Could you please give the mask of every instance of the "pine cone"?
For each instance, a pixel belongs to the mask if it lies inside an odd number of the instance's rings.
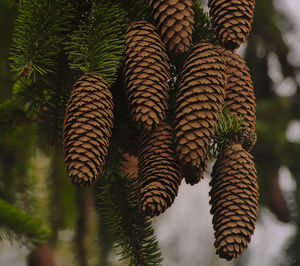
[[[208,0],[209,14],[218,39],[221,45],[225,48],[229,50],[233,50],[239,47],[243,43],[244,43],[251,29],[251,24],[253,20],[253,17],[255,2],[254,0]]]
[[[258,200],[258,187],[256,177],[256,172],[252,156],[242,148],[241,144],[232,144],[234,145],[225,147],[221,158],[217,159],[212,172],[211,189],[209,193],[211,198],[210,203],[212,205],[211,212],[213,215],[213,225],[215,232],[215,241],[216,253],[222,258],[229,260],[236,258],[246,248],[255,228],[255,223],[257,218]]]
[[[255,131],[255,122],[256,118],[255,107],[256,107],[254,91],[249,70],[244,60],[239,55],[234,52],[223,50],[223,57],[225,61],[227,69],[227,85],[225,91],[225,104],[229,109],[232,115],[236,115],[243,119],[243,127],[253,129],[251,130]]]
[[[109,139],[111,136],[111,132],[113,125],[113,105],[111,92],[109,90],[109,85],[100,75],[94,74],[87,74],[83,76],[74,84],[72,93],[67,106],[66,112],[64,132],[64,143],[65,161],[68,173],[73,183],[81,187],[88,185],[94,182],[102,172],[102,168],[105,162],[105,156],[107,155],[109,146]]]
[[[151,216],[158,215],[164,212],[173,202],[178,192],[178,188],[181,182],[182,177],[175,155],[173,148],[173,139],[174,137],[172,128],[168,124],[163,124],[150,133],[145,135],[142,140],[139,155],[139,171],[140,197],[140,206],[142,211]]]
[[[167,48],[170,53],[175,54],[180,54],[188,52],[191,44],[192,39],[192,35],[194,27],[194,12],[192,8],[193,4],[193,0],[147,0],[152,13],[155,22],[161,34],[162,39]]]
[[[250,151],[255,144],[257,140],[257,136],[255,132],[250,128],[242,128],[242,129],[238,131],[237,136],[238,141],[240,142],[242,146],[246,151]]]
[[[154,26],[145,21],[141,21],[137,22],[133,22],[128,28],[126,37],[125,66],[125,82],[128,90],[127,92],[133,118],[138,124],[142,128],[146,130],[150,130],[161,124],[165,119],[168,106],[168,89],[169,91],[168,81],[170,77],[169,71],[170,67],[167,55],[166,56],[165,48],[158,35]]]
[[[184,65],[176,101],[175,120],[175,132],[176,130],[175,140],[177,156],[181,162],[186,182],[192,184],[198,183],[206,169],[206,161],[208,157],[210,143],[215,130],[224,101],[224,89],[226,82],[225,65],[220,53],[216,47],[209,43],[205,42],[196,44]]]

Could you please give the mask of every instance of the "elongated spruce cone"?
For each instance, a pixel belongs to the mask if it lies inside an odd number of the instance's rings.
[[[163,123],[166,116],[166,112],[168,107],[168,92],[169,88],[168,81],[170,78],[169,68],[170,70],[169,60],[166,53],[165,48],[159,37],[154,26],[145,21],[140,21],[134,22],[129,26],[126,36],[125,65],[125,81],[127,88],[127,93],[132,115],[132,116],[141,129],[150,130]]]
[[[139,179],[139,201],[141,210],[150,216],[157,216],[165,211],[173,202],[178,192],[178,189],[182,179],[182,175],[173,149],[174,134],[172,129],[168,124],[163,124],[150,133],[146,134],[142,140],[139,155],[138,171]]]
[[[87,74],[83,76],[74,84],[72,93],[67,106],[66,113],[64,131],[64,145],[65,161],[68,174],[74,184],[81,187],[92,184],[102,172],[102,168],[105,162],[105,156],[107,155],[109,147],[109,142],[113,125],[113,105],[111,92],[109,90],[109,85],[100,75],[94,74]]]
[[[165,45],[170,53],[175,54],[182,54],[188,52],[191,44],[192,39],[192,35],[194,27],[194,12],[192,8],[193,4],[193,0],[147,0],[154,20],[161,34],[162,40]]]
[[[226,83],[225,64],[218,49],[213,45],[205,41],[194,46],[183,68],[176,101],[175,120],[175,142],[178,159],[181,161],[185,179],[187,183],[194,184],[200,181],[206,169],[206,161],[208,157],[210,142],[215,130],[224,101],[224,90]]]
[[[246,249],[255,228],[255,223],[257,219],[258,199],[258,189],[256,172],[252,156],[242,148],[241,144],[232,144],[234,145],[225,147],[222,157],[217,160],[213,168],[212,175],[210,195],[211,212],[213,215],[213,225],[215,232],[215,241],[216,253],[222,258],[229,260],[236,258]]]
[[[253,84],[251,78],[250,73],[245,61],[241,57],[241,56],[234,52],[223,50],[222,54],[227,68],[227,83],[225,91],[225,104],[229,109],[232,115],[236,115],[243,120],[243,127],[252,129],[255,133],[255,126],[256,114],[255,109],[256,105]]]
[[[253,20],[255,1],[253,0],[208,0],[209,14],[218,39],[220,44],[225,48],[229,50],[233,50],[239,47],[241,44],[245,42],[248,35],[251,29],[251,24]]]

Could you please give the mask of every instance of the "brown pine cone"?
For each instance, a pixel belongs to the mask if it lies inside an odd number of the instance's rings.
[[[173,202],[178,192],[178,189],[182,179],[182,175],[173,149],[173,144],[174,134],[172,128],[167,124],[163,124],[150,133],[144,135],[143,140],[142,138],[139,154],[139,163],[138,165],[139,169],[138,173],[139,177],[139,201],[141,210],[150,216],[157,216],[165,211]]]
[[[238,131],[237,136],[238,141],[240,142],[242,146],[246,151],[250,151],[255,144],[257,140],[257,136],[255,132],[250,128],[242,128],[242,129]]]
[[[255,223],[257,219],[258,199],[258,189],[256,172],[252,156],[242,148],[241,144],[233,144],[232,146],[228,145],[224,150],[221,157],[217,160],[213,168],[212,175],[210,195],[211,212],[213,215],[213,225],[215,232],[215,241],[216,253],[222,258],[229,260],[236,258],[246,249],[255,228]]]
[[[85,74],[74,84],[71,96],[67,105],[64,130],[64,145],[65,161],[68,174],[74,184],[81,187],[92,184],[102,172],[102,168],[105,163],[105,156],[107,155],[109,147],[109,142],[113,125],[113,108],[112,95],[109,89],[109,85],[100,75],[94,74]]]
[[[188,52],[191,44],[192,39],[192,35],[194,27],[194,12],[192,8],[193,4],[193,0],[147,0],[152,13],[155,22],[161,34],[162,39],[167,48],[170,53],[175,54],[180,54]]]
[[[145,21],[140,21],[134,22],[129,26],[126,36],[125,65],[125,81],[127,88],[127,93],[132,115],[134,119],[143,130],[150,130],[163,123],[166,116],[166,112],[168,107],[168,92],[169,88],[168,81],[170,79],[170,75],[169,71],[170,67],[168,58],[166,54],[165,48],[158,35],[154,26]]]
[[[226,84],[225,65],[220,53],[218,49],[213,45],[205,41],[194,46],[183,68],[176,101],[175,120],[175,138],[176,150],[178,158],[181,161],[185,179],[187,183],[194,184],[200,181],[206,169],[206,161],[208,158],[210,142],[215,131],[224,100],[224,89]]]
[[[256,115],[255,108],[256,106],[253,85],[249,71],[245,61],[241,57],[241,56],[234,52],[223,50],[223,56],[227,69],[227,85],[225,91],[225,104],[229,109],[230,113],[239,117],[243,119],[243,127],[253,129],[251,130],[255,131],[255,125]]]
[[[208,0],[209,14],[219,42],[224,48],[229,50],[233,50],[237,48],[243,43],[244,43],[251,29],[251,24],[253,20],[255,1],[253,0]]]

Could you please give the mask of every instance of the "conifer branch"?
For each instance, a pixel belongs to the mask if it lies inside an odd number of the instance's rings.
[[[112,0],[113,3],[120,3],[120,6],[128,13],[128,17],[130,21],[141,20],[147,20],[149,21],[151,16],[150,16],[149,12],[148,7],[145,0],[121,0],[123,1],[116,0]]]
[[[220,113],[220,115],[217,128],[215,130],[215,134],[213,139],[213,143],[211,147],[211,157],[218,158],[219,155],[222,154],[223,149],[227,146],[230,145],[236,140],[237,134],[242,127],[243,122],[242,118],[235,115],[233,116],[228,109],[229,108],[224,107],[222,113]]]
[[[57,56],[61,50],[61,44],[65,39],[65,33],[69,31],[72,26],[70,22],[72,17],[72,7],[67,0],[23,0],[19,10],[20,10],[20,14],[16,20],[15,28],[12,41],[13,41],[10,58],[12,71],[15,72],[15,76],[18,77],[23,74],[28,77],[33,76],[34,81],[37,74],[44,75],[50,72],[53,72],[55,68]]]
[[[23,244],[28,246],[46,241],[49,237],[51,233],[50,229],[47,226],[43,221],[24,212],[18,208],[0,199],[0,239],[14,239]]]
[[[100,211],[104,225],[112,236],[116,247],[120,247],[122,249],[119,254],[123,257],[121,259],[130,258],[130,265],[161,265],[162,260],[160,251],[154,233],[151,223],[151,220],[143,215],[139,210],[137,206],[137,197],[135,180],[133,180],[128,177],[121,176],[120,172],[110,167],[106,169],[104,174],[108,180],[114,180],[111,183],[106,185],[99,189],[98,199]]]
[[[11,8],[15,7],[19,7],[22,3],[24,1],[20,0],[5,0],[4,3],[7,7]]]
[[[96,73],[102,76],[107,82],[112,83],[115,79],[116,73],[122,58],[124,42],[124,36],[128,21],[126,14],[118,5],[112,5],[106,1],[102,0],[103,1],[93,1],[91,11],[87,22],[80,25],[78,30],[74,31],[70,37],[71,41],[67,43],[67,52],[71,61],[70,66],[73,69],[78,70],[84,73]]]
[[[202,40],[207,40],[213,43],[217,43],[216,42],[213,29],[210,20],[208,13],[203,10],[202,4],[200,0],[194,0],[193,11],[194,9],[195,17],[195,22],[193,36],[193,42],[196,43]]]

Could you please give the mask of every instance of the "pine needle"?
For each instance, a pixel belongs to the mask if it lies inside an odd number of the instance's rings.
[[[26,213],[14,206],[0,199],[0,239],[14,239],[24,245],[29,246],[46,241],[50,237],[51,231],[46,225],[43,221]]]
[[[78,30],[75,31],[70,37],[71,41],[67,43],[67,52],[71,61],[70,66],[73,69],[78,70],[84,73],[96,73],[102,76],[107,82],[112,83],[115,79],[117,70],[122,59],[124,43],[124,37],[128,21],[126,16],[127,14],[117,5],[113,5],[103,0],[92,2],[92,8],[88,20],[80,25]]]
[[[238,132],[241,128],[243,123],[243,119],[234,115],[233,117],[229,110],[225,107],[220,115],[217,128],[215,129],[215,133],[211,147],[211,152],[210,156],[214,158],[218,158],[222,152],[224,148],[228,145],[231,145],[236,138],[236,136]]]
[[[67,0],[55,0],[51,1],[45,0],[23,0],[19,9],[20,13],[16,20],[16,22],[12,41],[13,41],[10,58],[11,62],[11,68],[17,78],[18,76],[24,75],[35,80],[36,75],[45,75],[54,71],[55,69],[57,57],[61,50],[61,45],[66,37],[65,33],[69,31],[71,27],[72,8]]]
[[[111,182],[98,189],[99,193],[98,198],[100,214],[103,222],[106,229],[112,237],[115,247],[120,249],[119,254],[124,259],[129,258],[130,262],[129,265],[153,265],[157,266],[162,265],[162,258],[158,244],[152,226],[151,219],[143,215],[137,207],[137,197],[136,184],[134,179],[121,175],[120,171],[110,165],[110,167],[105,169],[104,177]]]
[[[195,22],[193,36],[193,40],[194,44],[202,40],[207,40],[211,42],[212,43],[216,43],[214,32],[212,28],[212,27],[208,13],[203,10],[202,4],[200,0],[194,0],[193,11],[194,9],[195,17]]]

